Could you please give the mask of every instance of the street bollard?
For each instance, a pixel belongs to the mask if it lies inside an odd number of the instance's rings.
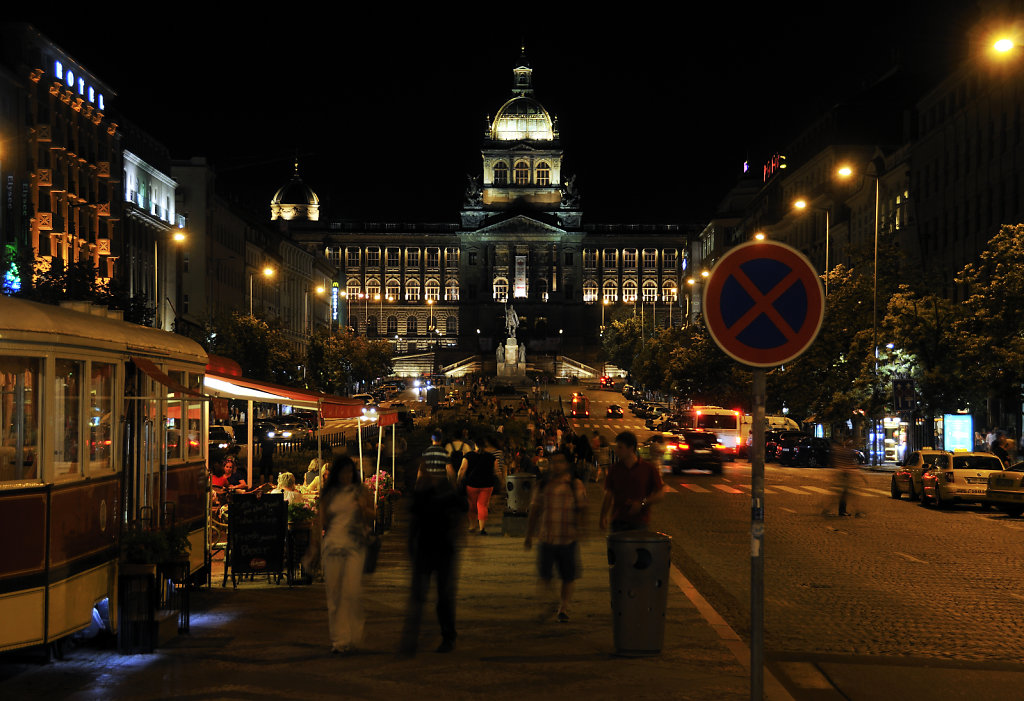
[[[607,537],[614,642],[616,654],[624,656],[647,656],[659,654],[663,646],[669,577],[671,538],[663,533],[638,530],[613,533]]]

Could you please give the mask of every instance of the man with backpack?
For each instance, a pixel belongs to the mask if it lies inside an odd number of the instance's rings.
[[[534,533],[537,532],[539,541],[538,558],[539,575],[546,588],[551,588],[553,570],[556,565],[562,583],[557,616],[559,622],[569,622],[568,609],[575,581],[581,574],[578,540],[586,504],[586,494],[583,482],[572,476],[567,459],[560,452],[551,456],[548,478],[534,491],[531,501],[524,547],[530,550]]]

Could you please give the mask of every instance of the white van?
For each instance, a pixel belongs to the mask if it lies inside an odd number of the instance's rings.
[[[679,413],[678,417],[679,429],[694,429],[707,430],[715,433],[721,447],[720,452],[726,455],[736,455],[739,447],[744,444],[741,440],[741,420],[743,416],[740,411],[724,409],[716,406],[692,406]]]
[[[800,428],[796,421],[787,416],[775,415],[765,415],[765,431],[780,430],[786,430],[799,431]],[[738,457],[749,457],[750,451],[752,444],[752,416],[746,415],[741,418],[741,438]]]

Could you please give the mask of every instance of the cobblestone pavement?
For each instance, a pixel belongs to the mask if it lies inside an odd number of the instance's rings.
[[[975,506],[959,506],[943,511],[888,497],[889,474],[863,471],[864,482],[855,485],[854,517],[835,517],[835,498],[831,493],[832,471],[771,466],[766,469],[766,648],[775,653],[791,652],[907,656],[963,661],[1024,662],[1024,642],[1020,637],[1020,615],[1023,598],[1019,567],[1024,555],[1024,521]],[[672,489],[655,514],[654,525],[674,537],[673,560],[736,629],[745,634],[749,625],[749,558],[750,466],[742,462],[728,464],[722,477],[698,473],[665,477]]]

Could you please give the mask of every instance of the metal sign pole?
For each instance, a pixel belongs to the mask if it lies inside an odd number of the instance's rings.
[[[751,701],[763,701],[764,627],[764,464],[765,432],[766,374],[765,368],[754,368],[753,373],[753,397],[751,470],[752,478],[750,585],[751,607],[751,642],[750,651]]]

